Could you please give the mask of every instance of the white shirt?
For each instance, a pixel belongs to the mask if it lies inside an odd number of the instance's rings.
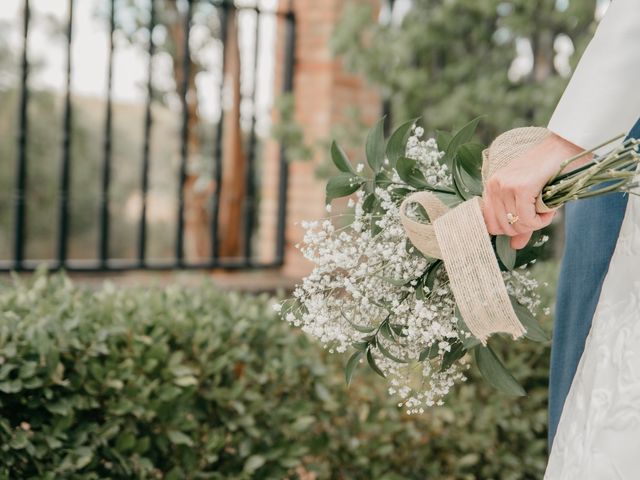
[[[585,149],[590,149],[620,134],[626,134],[640,117],[640,0],[613,0],[581,59],[548,124],[548,129],[569,141]],[[616,146],[617,142],[608,147]]]

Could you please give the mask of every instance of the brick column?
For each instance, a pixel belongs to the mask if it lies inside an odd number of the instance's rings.
[[[330,41],[344,8],[344,0],[292,0],[296,21],[296,45],[294,79],[295,115],[304,132],[306,143],[314,146],[331,138],[332,130],[346,121],[346,110],[355,107],[359,109],[366,124],[371,126],[381,116],[381,101],[378,93],[359,76],[345,72],[340,61],[331,54]],[[319,219],[326,215],[324,207],[324,181],[316,178],[314,171],[318,163],[326,161],[328,152],[316,151],[312,161],[298,161],[290,159],[285,259],[282,275],[300,277],[310,271],[311,266],[300,254],[294,245],[302,240],[303,231],[297,223],[306,219]],[[274,251],[277,203],[278,162],[279,158],[278,146],[270,142],[266,147],[263,182],[261,244],[265,253]],[[283,22],[278,29],[278,56],[275,75],[276,85],[282,85],[283,51]],[[281,0],[280,4],[287,4],[287,0]],[[368,0],[376,4],[376,0]]]

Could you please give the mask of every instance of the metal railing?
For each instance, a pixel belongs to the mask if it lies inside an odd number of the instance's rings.
[[[186,0],[187,8],[184,14],[182,56],[182,84],[177,86],[182,108],[180,136],[180,156],[175,233],[175,256],[167,261],[149,261],[147,254],[149,172],[151,157],[150,140],[154,126],[152,104],[154,94],[152,61],[156,52],[152,33],[157,26],[158,0],[150,0],[146,101],[144,111],[143,148],[139,159],[141,174],[139,189],[142,203],[137,231],[136,258],[125,260],[110,258],[110,192],[112,176],[113,138],[114,117],[113,112],[113,91],[114,35],[116,31],[116,0],[104,0],[108,7],[109,38],[108,47],[107,85],[101,168],[95,173],[101,177],[97,255],[96,261],[75,261],[69,258],[70,215],[70,176],[74,160],[71,153],[73,107],[72,102],[72,57],[74,10],[74,0],[69,0],[66,18],[66,76],[63,107],[61,155],[57,212],[56,258],[44,262],[51,270],[62,269],[73,271],[109,271],[143,269],[158,269],[267,268],[280,266],[283,261],[288,170],[284,147],[280,145],[277,202],[277,222],[274,261],[258,262],[253,259],[252,240],[256,221],[255,212],[256,113],[254,104],[246,152],[245,205],[242,222],[244,243],[241,256],[230,259],[220,257],[220,201],[223,170],[223,115],[216,124],[215,142],[211,159],[216,187],[211,196],[210,255],[205,261],[192,262],[185,260],[185,185],[189,155],[189,137],[194,133],[190,131],[188,108],[190,56],[189,35],[192,24],[193,8],[199,2],[207,2],[215,6],[220,19],[221,39],[227,38],[227,23],[231,10],[254,10],[257,15],[253,72],[257,77],[260,15],[271,15],[276,18],[283,35],[282,93],[291,92],[293,85],[293,69],[295,42],[295,20],[292,11],[265,11],[256,6],[237,6],[230,0]],[[20,86],[14,204],[14,217],[12,258],[7,261],[0,261],[0,271],[32,271],[43,262],[26,258],[25,245],[28,237],[26,204],[29,196],[28,174],[29,104],[29,36],[31,13],[30,0],[24,0],[22,19],[22,47],[19,78]],[[251,101],[255,103],[257,81],[253,81]],[[220,67],[224,78],[225,61],[223,57]],[[221,84],[219,94],[222,103],[223,93]],[[224,42],[222,56],[227,55]]]

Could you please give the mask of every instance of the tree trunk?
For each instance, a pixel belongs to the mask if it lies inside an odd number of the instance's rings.
[[[224,70],[226,87],[231,93],[232,99],[230,111],[224,112],[220,121],[224,121],[223,156],[222,184],[217,187],[221,189],[220,210],[220,257],[239,257],[241,253],[242,239],[241,227],[243,223],[241,217],[245,200],[245,177],[247,164],[243,149],[242,133],[240,122],[240,103],[241,99],[240,86],[240,54],[238,42],[238,34],[237,15],[234,9],[230,9],[229,13],[226,43],[226,54]]]
[[[189,61],[189,74],[186,100],[188,129],[189,133],[187,146],[188,158],[187,173],[184,186],[185,214],[185,258],[190,260],[204,259],[210,257],[210,216],[207,209],[213,190],[212,180],[205,185],[198,183],[197,159],[201,156],[201,146],[197,131],[200,121],[197,102],[197,95],[196,76],[200,70],[200,65],[191,57]],[[172,21],[167,25],[173,46],[173,72],[177,90],[180,95],[184,80],[184,50],[185,40],[184,18],[179,13],[175,0],[170,0],[166,4],[172,15]]]

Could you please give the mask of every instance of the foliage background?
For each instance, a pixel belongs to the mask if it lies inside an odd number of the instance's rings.
[[[17,279],[0,287],[0,478],[43,479],[207,478],[216,479],[424,479],[541,479],[546,461],[546,416],[548,345],[493,340],[510,368],[529,393],[524,397],[508,397],[495,392],[472,371],[471,380],[450,394],[447,404],[420,416],[406,416],[386,391],[386,382],[361,365],[349,389],[345,387],[342,356],[332,355],[272,313],[273,298],[216,291],[212,283],[193,289],[181,287],[119,288],[109,284],[97,291],[75,286],[63,275],[49,276],[42,273],[30,279]],[[538,270],[541,277],[553,277],[554,273],[546,266]],[[550,284],[542,290],[548,300],[552,290]]]
[[[401,20],[391,14],[376,23],[370,5],[353,0],[348,5],[334,40],[334,49],[343,59],[348,68],[362,74],[381,89],[389,103],[388,111],[397,121],[422,116],[426,132],[460,126],[478,115],[487,114],[482,124],[482,137],[486,143],[503,131],[519,126],[546,124],[567,82],[570,73],[563,64],[562,49],[572,47],[575,51],[570,57],[571,66],[575,65],[596,27],[596,1],[526,0],[411,0],[409,9]]]

